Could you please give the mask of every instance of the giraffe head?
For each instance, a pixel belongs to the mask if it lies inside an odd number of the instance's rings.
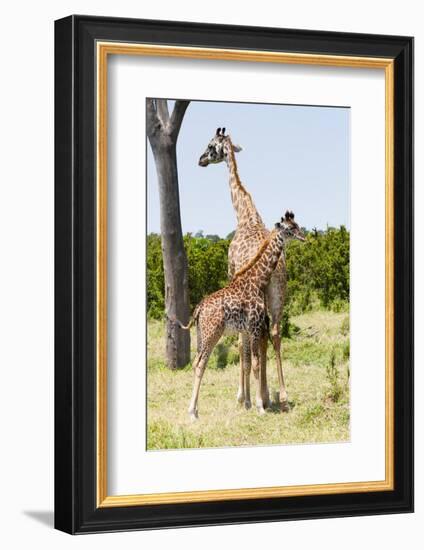
[[[279,229],[283,232],[284,238],[287,241],[293,239],[299,240],[303,242],[306,240],[304,234],[295,220],[295,216],[293,212],[287,210],[284,217],[281,218],[281,223],[279,222],[275,224],[275,228]]]
[[[216,164],[226,160],[227,153],[229,144],[232,144],[234,152],[238,152],[242,150],[241,147],[232,143],[229,136],[225,134],[225,128],[218,128],[214,136],[210,141],[204,152],[199,159],[199,166],[205,167],[211,164]]]

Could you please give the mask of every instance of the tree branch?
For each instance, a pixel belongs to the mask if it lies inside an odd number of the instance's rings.
[[[146,132],[150,140],[153,136],[157,133],[161,126],[161,121],[160,121],[156,111],[153,99],[148,98],[146,101]]]
[[[157,114],[164,128],[166,128],[168,124],[169,120],[169,118],[168,103],[166,99],[156,99]]]
[[[190,102],[185,100],[176,100],[170,119],[170,123],[169,125],[170,129],[170,133],[175,140],[179,133],[183,118],[186,110]]]

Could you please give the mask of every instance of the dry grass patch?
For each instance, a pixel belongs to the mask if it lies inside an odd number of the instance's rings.
[[[162,322],[150,321],[148,327],[148,430],[147,445],[150,450],[159,449],[195,448],[305,443],[334,442],[347,441],[349,437],[349,349],[348,314],[317,311],[291,318],[291,322],[298,327],[296,335],[283,341],[283,365],[291,409],[289,413],[279,413],[278,404],[274,404],[265,415],[259,416],[254,407],[247,412],[236,400],[239,367],[236,336],[224,337],[213,353],[203,379],[199,399],[199,422],[193,423],[189,420],[187,410],[192,388],[193,376],[191,366],[179,371],[171,371],[166,368],[164,353],[165,345]],[[269,346],[267,374],[271,397],[278,391],[278,383],[273,350]],[[192,331],[192,348],[194,357],[195,335]],[[252,397],[255,384],[252,376]]]

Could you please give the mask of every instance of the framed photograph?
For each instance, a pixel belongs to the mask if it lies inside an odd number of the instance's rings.
[[[55,527],[71,534],[80,533],[406,512],[413,508],[413,38],[403,37],[76,16],[55,22]]]

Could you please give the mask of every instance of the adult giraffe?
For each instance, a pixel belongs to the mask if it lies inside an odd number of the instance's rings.
[[[229,171],[229,180],[232,202],[237,218],[237,227],[229,248],[229,261],[228,274],[230,279],[255,256],[263,241],[269,237],[269,231],[265,226],[255,206],[251,196],[242,184],[239,177],[234,153],[240,151],[241,147],[233,144],[229,135],[225,135],[225,129],[218,128],[216,133],[199,159],[199,165],[204,167],[226,161]],[[279,386],[279,396],[281,411],[289,411],[288,398],[284,378],[281,359],[281,341],[280,330],[286,291],[286,270],[284,251],[265,289],[265,298],[267,310],[271,322],[270,331],[272,341],[275,352]],[[240,361],[240,371],[239,386],[237,398],[240,403],[244,402],[247,409],[251,406],[250,393],[251,354],[246,336],[242,335],[239,339]],[[268,401],[265,405],[269,405],[269,396]]]

